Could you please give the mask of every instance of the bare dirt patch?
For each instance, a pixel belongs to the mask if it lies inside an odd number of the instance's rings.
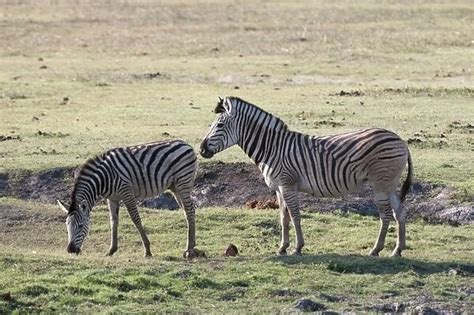
[[[31,229],[32,226],[45,226],[52,223],[64,225],[65,216],[58,211],[54,214],[50,213],[52,212],[44,213],[33,211],[21,207],[10,205],[0,205],[0,230],[2,234],[2,244],[14,243],[16,238],[18,238],[18,233],[22,230],[27,229]]]
[[[0,174],[0,196],[9,196],[17,198],[49,203],[56,202],[57,199],[62,200],[68,200],[73,184],[74,168],[57,168],[37,173],[25,172]]]
[[[277,208],[277,203],[274,193],[266,186],[260,173],[256,166],[248,163],[230,163],[217,162],[201,164],[196,180],[195,188],[193,193],[198,207],[246,207],[259,209],[268,208]],[[419,182],[415,182],[405,204],[409,219],[422,218],[432,223],[469,224],[474,223],[474,209],[472,201],[460,203],[453,199],[456,192],[453,188],[440,185]],[[54,203],[57,199],[68,200],[73,186],[74,168],[57,168],[34,174],[28,172],[17,174],[0,174],[0,196],[9,196],[17,198],[49,203]],[[318,198],[305,194],[300,194],[300,203],[302,208],[307,211],[332,212],[346,213],[351,212],[374,216],[378,215],[373,199],[373,195],[370,187],[365,187],[360,193],[339,198]],[[171,194],[166,193],[161,196],[145,200],[141,204],[146,207],[166,209],[177,209],[177,205]]]

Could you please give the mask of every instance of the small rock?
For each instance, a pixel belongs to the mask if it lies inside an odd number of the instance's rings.
[[[9,291],[10,292],[2,293],[0,295],[0,299],[4,301],[11,301],[12,299],[11,292]]]
[[[296,302],[296,303],[294,307],[304,312],[312,312],[321,311],[326,309],[326,306],[320,303],[313,301],[309,299],[301,299]]]
[[[43,65],[38,68],[42,69],[46,69],[49,68],[45,65]]]
[[[234,257],[238,255],[238,251],[237,247],[234,244],[230,243],[224,254],[225,256],[230,257]]]
[[[66,105],[69,101],[70,100],[69,97],[66,96],[65,98],[64,96],[60,104],[62,105]]]

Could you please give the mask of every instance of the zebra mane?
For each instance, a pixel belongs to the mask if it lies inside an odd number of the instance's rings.
[[[77,204],[76,196],[78,189],[78,184],[79,184],[84,173],[86,169],[90,164],[94,164],[102,160],[104,155],[105,154],[100,154],[88,159],[82,166],[74,172],[75,181],[72,193],[71,194],[71,201],[69,207],[69,213],[76,211],[76,202]]]
[[[250,108],[254,109],[258,112],[264,113],[265,114],[269,116],[276,122],[275,129],[282,131],[284,131],[288,130],[288,127],[286,123],[278,117],[266,111],[261,108],[238,97],[230,96],[226,97],[237,111],[242,112],[246,109]],[[221,106],[222,108],[222,103]]]

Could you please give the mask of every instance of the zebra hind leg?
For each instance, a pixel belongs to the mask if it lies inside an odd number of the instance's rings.
[[[144,256],[146,257],[150,257],[152,256],[150,248],[150,243],[145,231],[142,225],[138,210],[136,205],[136,201],[134,196],[132,195],[134,194],[128,194],[123,200],[127,208],[129,214],[141,237],[144,248]]]
[[[118,233],[119,211],[119,201],[115,200],[111,200],[109,199],[107,200],[108,204],[110,218],[111,232],[111,243],[107,256],[111,256],[117,251],[118,247]]]
[[[292,222],[295,229],[296,240],[295,249],[292,254],[297,256],[301,255],[301,251],[304,246],[304,239],[301,226],[301,218],[299,208],[298,193],[293,186],[280,186],[280,192],[287,206],[287,210],[289,213]]]
[[[192,184],[190,185],[185,184],[183,185],[175,184],[171,189],[178,203],[183,210],[187,223],[187,230],[188,228],[187,237],[187,243],[185,252],[183,254],[183,258],[192,258],[196,256],[194,249],[195,245],[195,210],[194,203],[191,197]]]
[[[287,207],[285,202],[281,194],[282,193],[277,192],[276,194],[279,203],[280,211],[281,236],[281,243],[279,248],[277,252],[277,255],[286,255],[287,253],[287,249],[289,246],[289,225],[290,219]]]
[[[395,192],[390,193],[390,201],[393,211],[393,216],[397,224],[397,241],[396,246],[392,253],[391,252],[391,257],[400,257],[402,252],[406,247],[406,231],[405,227],[406,217],[406,212],[400,202],[399,198]]]
[[[379,193],[381,192],[375,194],[375,201],[377,208],[379,212],[380,220],[380,227],[378,236],[373,248],[368,255],[373,256],[379,256],[379,252],[384,248],[385,244],[385,240],[389,225],[390,220],[392,216],[391,206],[390,203],[389,194],[385,193]]]

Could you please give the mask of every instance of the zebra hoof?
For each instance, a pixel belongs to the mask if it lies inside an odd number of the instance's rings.
[[[276,253],[277,256],[283,256],[287,255],[287,253],[286,249],[279,249]]]
[[[377,257],[379,256],[379,252],[381,251],[378,250],[372,249],[369,254],[369,256],[373,257]]]
[[[190,249],[186,250],[183,254],[183,258],[191,260],[195,258],[207,258],[205,251],[200,250],[193,248],[195,249]]]
[[[196,257],[197,257],[196,253],[194,249],[189,249],[183,252],[183,258],[188,259],[192,259]]]
[[[395,250],[391,253],[390,257],[401,257],[401,251],[397,250]]]
[[[151,258],[153,255],[150,253],[145,253],[144,257],[147,258]]]
[[[293,257],[294,256],[302,256],[301,251],[295,250],[292,252]]]
[[[106,255],[107,256],[113,256],[117,250],[117,248],[113,249],[110,249]]]

